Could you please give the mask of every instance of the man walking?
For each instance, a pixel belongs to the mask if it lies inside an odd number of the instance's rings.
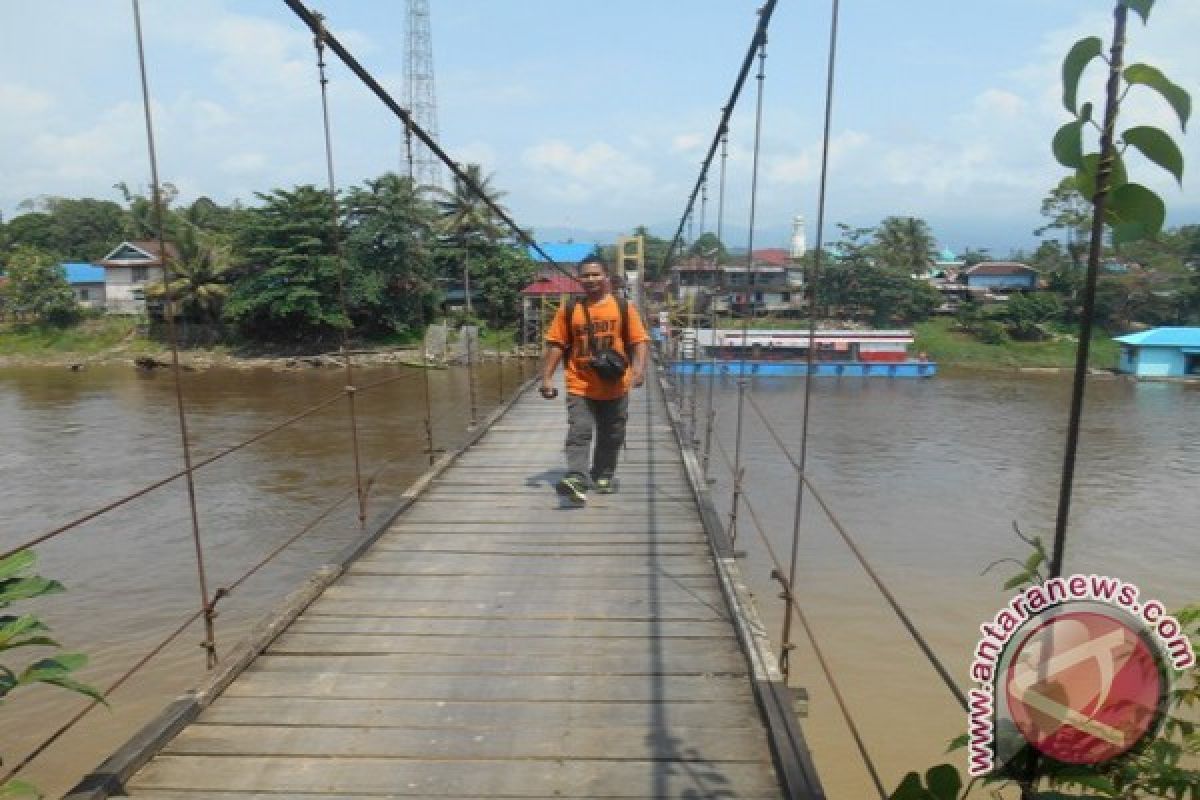
[[[613,480],[620,448],[624,441],[630,388],[642,386],[645,374],[648,336],[636,308],[613,296],[606,266],[598,258],[590,257],[581,264],[579,278],[586,295],[581,302],[570,301],[559,308],[547,332],[540,393],[549,400],[558,394],[550,383],[559,362],[565,359],[564,368],[567,390],[568,431],[565,446],[568,473],[556,485],[557,492],[578,503],[584,503],[590,482],[600,494],[615,491]],[[620,376],[604,361],[628,364]],[[591,451],[594,430],[596,441],[594,455]],[[621,357],[617,359],[610,357],[613,351]]]

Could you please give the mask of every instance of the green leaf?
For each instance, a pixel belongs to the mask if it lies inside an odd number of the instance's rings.
[[[1101,54],[1103,46],[1102,40],[1098,37],[1087,37],[1075,43],[1064,59],[1062,70],[1063,80],[1063,103],[1066,109],[1073,114],[1078,114],[1076,109],[1078,85],[1083,72],[1089,63]]]
[[[915,772],[908,772],[899,785],[890,796],[888,800],[936,800],[931,793],[922,786],[920,776]]]
[[[945,752],[948,753],[961,748],[966,747],[969,742],[969,734],[964,733],[956,737],[949,743]]]
[[[1075,178],[1077,187],[1081,194],[1090,202],[1094,202],[1096,191],[1096,178],[1099,167],[1100,157],[1098,153],[1092,153],[1084,156],[1082,168],[1076,172]],[[1126,183],[1128,179],[1123,160],[1119,155],[1114,153],[1112,167],[1108,181],[1108,188],[1110,192],[1115,188]]]
[[[1024,565],[1026,571],[1032,575],[1043,562],[1045,557],[1044,551],[1038,550],[1031,554]]]
[[[1083,164],[1082,130],[1085,123],[1081,119],[1064,124],[1056,133],[1052,142],[1052,150],[1057,161],[1064,166],[1075,169],[1081,168]]]
[[[65,653],[39,660],[27,666],[20,675],[19,682],[25,684],[43,681],[63,676],[86,665],[87,659],[86,655],[75,653]]]
[[[1028,572],[1023,572],[1007,580],[1002,588],[1006,590],[1012,589],[1030,581],[1034,576]]]
[[[961,789],[963,784],[958,769],[949,764],[940,764],[926,771],[926,781],[931,794],[939,800],[957,800],[958,793]]]
[[[30,633],[48,631],[48,627],[37,618],[31,615],[9,616],[0,617],[0,649],[4,648],[6,643],[19,637]]]
[[[1113,241],[1118,244],[1156,235],[1162,228],[1165,218],[1165,206],[1159,195],[1138,184],[1128,183],[1114,189],[1108,199],[1105,209],[1106,222],[1113,227]]]
[[[1085,102],[1081,107],[1079,115],[1079,119],[1084,122],[1088,122],[1092,120],[1093,107],[1093,103],[1089,102]]]
[[[1147,126],[1139,126],[1125,131],[1122,136],[1125,143],[1136,148],[1147,158],[1170,172],[1177,180],[1181,187],[1184,168],[1184,158],[1179,148],[1170,136],[1158,128]]]
[[[63,677],[54,679],[44,680],[42,682],[82,694],[87,696],[106,706],[109,705],[103,694],[98,690],[91,686],[70,678]]]
[[[6,580],[31,567],[36,563],[36,554],[31,550],[23,550],[15,553],[0,561],[0,581]]]
[[[1148,21],[1148,17],[1155,0],[1121,0],[1120,4],[1138,13],[1145,25]]]
[[[1123,74],[1127,83],[1145,85],[1157,91],[1171,106],[1175,111],[1180,121],[1182,129],[1186,132],[1186,126],[1191,110],[1191,99],[1188,92],[1172,82],[1159,70],[1152,66],[1138,63],[1126,67]]]
[[[12,602],[65,591],[65,587],[57,581],[43,578],[38,576],[23,578],[12,578],[0,582],[0,604],[6,605]]]

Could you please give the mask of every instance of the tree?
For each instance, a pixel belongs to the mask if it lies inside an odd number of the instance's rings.
[[[249,337],[274,339],[320,339],[350,325],[341,308],[338,273],[329,194],[311,185],[301,185],[290,191],[281,189],[258,195],[264,205],[248,211],[244,227],[237,236],[238,276],[225,307],[225,317],[236,324]],[[348,271],[346,291],[348,305],[361,294],[363,289]]]
[[[937,250],[937,243],[927,223],[920,218],[891,216],[884,219],[875,233],[876,251],[879,260],[883,264],[917,274],[926,272],[932,264]]]
[[[1040,292],[1031,294],[1017,294],[1011,297],[1004,306],[1004,317],[1009,326],[1009,332],[1014,338],[1026,340],[1043,338],[1042,324],[1062,318],[1063,312],[1062,303],[1055,294]]]
[[[647,280],[658,280],[666,276],[662,275],[663,265],[671,242],[651,234],[646,226],[640,224],[632,232],[631,236],[639,236],[643,237],[644,258]]]
[[[125,222],[125,212],[118,203],[90,198],[77,199],[55,196],[41,196],[21,202],[21,207],[48,215],[47,240],[41,244],[29,242],[71,260],[94,261],[103,257],[119,242],[123,234]]]
[[[125,237],[132,240],[147,240],[157,238],[158,231],[153,198],[132,191],[124,181],[113,185],[121,194],[128,206],[125,228]],[[178,190],[173,183],[165,182],[160,185],[160,196],[162,204],[164,235],[168,240],[178,238],[179,232],[175,227],[175,218],[170,212],[170,206],[178,195]]]
[[[229,282],[231,264],[228,252],[213,246],[204,240],[201,233],[191,226],[185,226],[177,242],[178,257],[170,259],[167,266],[171,277],[170,296],[184,319],[199,322],[214,322],[218,320],[232,288]],[[146,284],[145,293],[147,299],[164,303],[167,297],[165,280]]]
[[[493,247],[480,259],[476,282],[480,295],[487,304],[489,325],[495,328],[515,322],[520,313],[520,292],[532,279],[536,271],[535,265],[523,248],[501,244]]]
[[[1073,269],[1081,270],[1089,239],[1092,213],[1091,204],[1079,190],[1078,182],[1075,176],[1070,175],[1063,178],[1042,200],[1040,213],[1049,220],[1048,224],[1036,229],[1034,235],[1043,236],[1050,230],[1062,230],[1066,239],[1065,248]]]
[[[16,216],[5,224],[6,249],[11,250],[20,247],[32,248],[47,253],[58,254],[58,232],[52,216],[48,213],[35,211]]]
[[[688,257],[700,258],[718,264],[728,263],[728,251],[714,232],[706,232],[696,239],[687,252]]]
[[[7,257],[6,272],[7,281],[3,288],[3,305],[11,312],[21,317],[29,316],[40,322],[55,326],[66,326],[78,319],[80,312],[79,307],[68,284],[62,267],[47,253],[23,245],[18,247]]]
[[[436,275],[432,256],[436,211],[423,200],[409,179],[390,173],[348,192],[346,204],[348,230],[346,252],[355,269],[374,276],[370,282],[378,291],[372,294],[369,312],[354,320],[366,329],[399,333],[419,331],[422,323],[432,317],[437,292]],[[358,310],[368,312],[367,305]]]
[[[491,187],[492,175],[484,176],[479,164],[467,164],[464,171],[470,183],[455,175],[454,191],[438,190],[437,206],[441,215],[440,229],[456,246],[462,266],[461,273],[464,286],[465,306],[468,315],[472,314],[470,276],[470,264],[472,247],[494,243],[504,231],[497,223],[496,214],[484,198],[498,205],[498,200],[506,194]]]

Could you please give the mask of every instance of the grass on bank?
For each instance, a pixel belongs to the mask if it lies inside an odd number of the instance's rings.
[[[1076,337],[1067,331],[1050,341],[1030,342],[1010,340],[999,344],[986,344],[970,334],[958,330],[954,319],[936,318],[915,325],[915,350],[926,354],[939,365],[1002,369],[1029,367],[1052,368],[1073,368],[1075,361]],[[1106,331],[1094,332],[1089,357],[1089,367],[1100,369],[1115,369],[1120,347]]]
[[[50,355],[93,355],[123,345],[128,346],[130,350],[139,352],[145,349],[156,349],[138,331],[139,324],[137,318],[121,316],[87,317],[75,325],[63,328],[33,324],[7,323],[0,326],[0,354],[27,357]]]

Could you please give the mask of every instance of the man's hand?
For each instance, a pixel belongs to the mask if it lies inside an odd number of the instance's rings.
[[[558,389],[552,386],[550,386],[548,382],[543,382],[539,388],[539,392],[544,399],[554,399],[558,394]]]

